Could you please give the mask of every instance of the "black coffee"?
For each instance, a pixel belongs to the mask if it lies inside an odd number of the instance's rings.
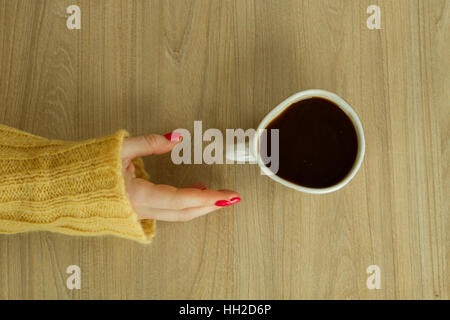
[[[349,173],[356,159],[358,145],[356,131],[349,117],[336,105],[332,102],[323,98],[315,97],[296,102],[285,110],[267,126],[267,129],[279,129],[279,167],[278,172],[273,172],[278,176],[297,185],[314,188],[324,188],[337,184]],[[271,158],[270,131],[268,130],[267,151]]]

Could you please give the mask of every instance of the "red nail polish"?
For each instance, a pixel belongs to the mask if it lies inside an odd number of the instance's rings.
[[[231,204],[235,204],[241,201],[241,198],[239,197],[233,197],[235,198],[231,198],[230,201]]]
[[[241,198],[239,197],[234,197],[229,200],[230,201],[226,200],[220,200],[215,203],[216,206],[224,207],[232,205],[237,203],[241,201]]]
[[[202,187],[201,190],[206,190],[207,188],[206,187]]]
[[[225,200],[220,200],[216,202],[215,205],[221,207],[225,207],[233,204],[229,201]]]
[[[180,139],[182,136],[182,134],[177,132],[171,132],[164,135],[164,136],[167,140],[172,141],[180,141]]]

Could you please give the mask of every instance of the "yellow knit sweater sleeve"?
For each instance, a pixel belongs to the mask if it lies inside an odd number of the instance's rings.
[[[27,133],[4,125],[0,125],[0,233],[8,234],[40,230],[58,232],[70,235],[89,236],[111,234],[149,244],[155,231],[155,220],[138,220],[126,194],[122,172],[120,155],[123,139],[130,134],[125,130],[120,130],[111,135],[79,142],[52,140]],[[137,177],[148,179],[148,175],[140,157],[133,160]]]

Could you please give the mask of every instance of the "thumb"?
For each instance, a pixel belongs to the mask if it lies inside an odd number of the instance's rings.
[[[121,155],[122,159],[126,158],[131,159],[142,156],[150,155],[155,154],[161,154],[166,153],[172,150],[182,139],[181,133],[176,132],[172,132],[165,135],[151,134],[140,136],[125,138],[122,146]]]

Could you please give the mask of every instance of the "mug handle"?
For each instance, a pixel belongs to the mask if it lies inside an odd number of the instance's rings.
[[[244,141],[246,142],[240,142],[236,144],[230,144],[226,146],[226,158],[233,161],[240,162],[256,163],[257,160],[250,150],[250,145],[248,141]]]

